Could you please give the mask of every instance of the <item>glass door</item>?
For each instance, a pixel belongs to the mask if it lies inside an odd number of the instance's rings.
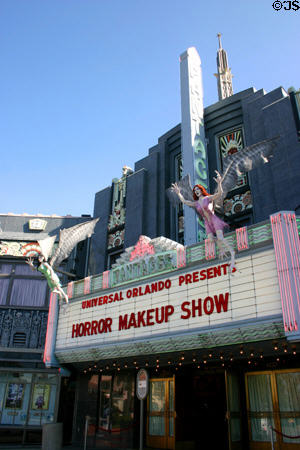
[[[175,445],[175,378],[159,379],[151,379],[147,407],[147,433],[146,442],[149,447],[164,449],[174,449]]]
[[[275,405],[279,416],[277,420],[279,428],[282,433],[283,434],[278,436],[278,440],[280,443],[282,449],[293,449],[300,448],[300,371],[295,371],[291,372],[283,372],[275,373],[276,385],[275,387],[277,391],[278,404]],[[298,438],[289,438],[286,436],[298,436]]]
[[[248,421],[250,440],[250,449],[265,449],[271,442],[271,427],[277,431],[273,431],[274,450],[295,450],[300,448],[300,370],[285,370],[283,371],[275,371],[256,373],[250,373],[246,374],[246,383],[247,405]]]
[[[262,449],[267,448],[266,445],[270,446],[271,440],[271,433],[270,426],[274,427],[274,420],[273,397],[271,379],[271,373],[256,373],[246,375],[248,424],[250,441],[250,449]]]
[[[242,435],[241,428],[242,422],[241,418],[240,381],[238,375],[235,373],[226,371],[226,388],[227,406],[227,410],[226,417],[228,422],[228,426],[229,446],[230,450],[242,450]]]

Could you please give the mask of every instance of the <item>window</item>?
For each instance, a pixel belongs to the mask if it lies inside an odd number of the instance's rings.
[[[273,440],[278,442],[279,448],[292,448],[298,448],[300,442],[300,438],[294,439],[290,439],[285,436],[300,436],[300,370],[285,370],[283,371],[277,371],[257,373],[250,373],[246,374],[247,397],[247,405],[250,440],[253,442],[270,442],[270,425],[276,430],[273,434]],[[289,447],[284,446],[285,442],[289,444]]]
[[[27,264],[22,262],[23,263],[0,263],[0,305],[8,305],[26,307],[45,307],[48,293],[47,282],[40,272],[31,269]]]

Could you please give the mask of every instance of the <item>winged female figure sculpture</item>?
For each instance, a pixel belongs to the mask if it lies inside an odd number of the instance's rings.
[[[216,170],[217,177],[213,179],[217,182],[217,188],[211,196],[202,185],[198,184],[192,188],[189,175],[187,175],[169,188],[166,193],[174,207],[181,202],[195,209],[197,215],[203,218],[205,226],[207,237],[211,242],[216,239],[219,249],[219,255],[221,259],[229,253],[231,257],[230,268],[232,272],[235,266],[235,253],[233,247],[225,240],[223,232],[225,227],[229,227],[229,225],[219,218],[214,211],[222,212],[224,199],[230,190],[235,186],[239,176],[250,171],[262,163],[268,162],[269,158],[273,156],[273,148],[277,145],[278,136],[271,139],[265,140],[245,148],[237,153],[227,157],[224,162],[224,169],[222,175]]]
[[[58,293],[60,300],[64,299],[68,304],[68,297],[62,288],[60,280],[55,271],[62,261],[68,257],[73,249],[77,244],[93,234],[95,226],[99,219],[99,217],[90,221],[78,224],[69,228],[60,230],[59,243],[52,257],[50,258],[56,236],[49,237],[38,241],[41,249],[41,253],[38,257],[37,267],[34,263],[33,258],[28,258],[26,262],[33,268],[41,272],[47,280],[50,290],[54,293]]]

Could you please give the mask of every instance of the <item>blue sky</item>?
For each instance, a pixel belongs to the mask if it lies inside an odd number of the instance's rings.
[[[281,85],[287,90],[290,86],[300,87],[299,76],[300,11],[274,11],[271,0],[233,1],[167,0],[0,0],[0,85],[1,213],[37,213],[67,215],[93,214],[94,193],[111,184],[112,178],[120,177],[123,164],[134,167],[134,162],[144,157],[160,136],[181,121],[180,98],[179,55],[189,47],[196,46],[202,61],[205,107],[217,101],[216,70],[217,33],[221,31],[223,47],[228,51],[229,64],[234,75],[234,93],[252,87],[269,91]]]

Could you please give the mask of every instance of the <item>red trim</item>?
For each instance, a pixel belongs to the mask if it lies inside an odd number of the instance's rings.
[[[249,248],[248,239],[247,226],[236,229],[236,237],[238,249],[240,251],[245,250]]]
[[[297,265],[296,257],[297,255],[297,248],[295,244],[294,243],[294,248],[292,248],[290,234],[293,235],[293,224],[292,218],[290,213],[288,216],[285,213],[284,216],[286,224],[288,231],[287,235],[288,237],[289,248],[292,261],[292,266],[294,277],[294,282],[296,293],[298,308],[299,311],[300,309],[299,292],[298,288],[299,278],[299,264]],[[297,267],[298,269],[298,275],[296,272]],[[296,324],[297,326],[297,321]]]
[[[275,215],[271,216],[271,221],[276,261],[280,292],[282,307],[285,332],[294,332],[299,330],[300,298],[300,268],[299,263],[300,247],[295,213],[283,212]]]
[[[53,307],[57,299],[57,295],[51,292],[50,296],[49,307],[48,315],[47,328],[45,343],[43,358],[43,361],[46,365],[46,362],[50,362],[50,355],[48,347],[49,342],[51,342],[53,335],[53,326],[54,310],[55,308]]]
[[[91,277],[89,276],[84,279],[84,293],[85,295],[90,293],[91,289]]]
[[[185,248],[177,248],[177,268],[184,267],[186,266],[186,257]]]
[[[290,436],[283,433],[279,431],[272,427],[271,427],[274,432],[284,437],[291,439],[300,439],[300,435],[298,436]]]
[[[205,256],[206,260],[214,259],[216,256],[216,251],[215,242],[210,240],[211,239],[205,239]]]
[[[103,271],[102,287],[104,289],[110,288],[109,287],[109,270],[104,272]]]
[[[73,294],[74,282],[72,281],[68,283],[67,286],[67,295],[69,299],[73,297]]]
[[[282,227],[282,221],[280,221],[280,225],[281,241],[280,243],[283,250],[285,266],[284,268],[287,275],[288,281],[288,287],[290,296],[288,298],[289,307],[291,308],[291,315],[293,316],[292,320],[294,321],[290,323],[290,324],[292,331],[294,327],[294,329],[297,330],[297,325],[295,317],[295,313],[294,308],[292,291],[291,287],[291,283],[290,274],[288,268],[288,263],[287,258],[286,247],[284,244],[284,235]],[[287,233],[288,235],[288,231],[287,229]]]
[[[280,290],[280,294],[283,314],[283,319],[285,331],[289,330],[287,314],[287,306],[284,300],[286,297],[286,290],[284,280],[281,275],[282,265],[281,250],[279,244],[279,239],[277,227],[277,220],[280,219],[280,215],[271,217],[271,223],[273,235],[275,255],[276,261],[278,278]]]

